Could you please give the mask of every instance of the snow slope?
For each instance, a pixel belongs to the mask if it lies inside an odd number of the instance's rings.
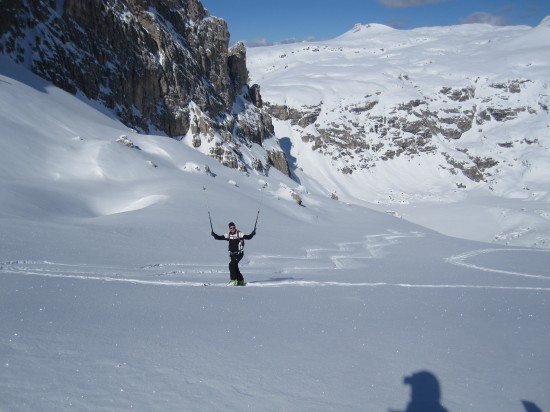
[[[550,18],[545,18],[538,27],[516,26],[498,27],[482,24],[397,30],[378,24],[358,25],[338,38],[329,41],[296,43],[248,49],[247,57],[251,81],[261,85],[263,101],[304,111],[316,107],[320,112],[314,124],[306,127],[291,126],[289,121],[277,122],[277,137],[289,139],[288,150],[295,161],[296,174],[302,179],[306,177],[347,201],[364,203],[381,211],[391,211],[408,220],[424,225],[448,235],[501,244],[543,247],[550,246],[550,200],[548,186],[550,179],[550,101],[548,75],[550,71]],[[471,127],[458,138],[433,137],[428,144],[436,150],[396,156],[390,160],[382,160],[384,153],[402,149],[391,138],[396,133],[405,139],[408,135],[396,126],[385,135],[378,132],[391,115],[394,122],[400,122],[404,112],[400,107],[411,102],[419,105],[414,115],[409,114],[408,123],[420,122],[423,113],[429,112],[443,124],[447,117],[452,128],[461,113],[472,113]],[[313,150],[315,143],[304,136],[318,136],[320,129],[328,130],[328,135],[346,131],[368,147],[356,152],[352,145],[343,155],[340,147]],[[458,162],[471,162],[467,157],[489,158],[498,162],[484,181],[474,182],[450,165],[448,159]],[[511,118],[503,121],[480,119],[484,110],[509,112]],[[460,101],[441,92],[444,88],[460,93],[472,93]],[[342,174],[342,168],[353,168],[353,174]],[[511,91],[513,82],[520,86]]]
[[[91,104],[59,90],[0,57],[0,411],[217,411],[221,410],[350,411],[405,410],[411,393],[403,378],[419,371],[430,371],[441,384],[441,403],[450,411],[523,411],[522,401],[532,402],[543,410],[550,410],[550,371],[549,250],[500,246],[447,237],[389,214],[327,197],[330,186],[302,175],[300,185],[271,169],[269,177],[239,173],[173,139],[136,134]],[[250,285],[244,288],[224,287],[228,279],[226,244],[210,238],[209,210],[216,233],[222,233],[231,219],[245,232],[251,232],[259,209],[258,234],[247,245],[241,268]],[[135,144],[132,148],[117,142],[122,135]],[[291,198],[294,192],[303,197],[301,207]]]

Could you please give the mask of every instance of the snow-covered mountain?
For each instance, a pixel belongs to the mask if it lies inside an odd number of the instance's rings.
[[[496,27],[481,24],[399,30],[376,24],[358,25],[338,38],[329,41],[300,43],[254,48],[248,50],[248,64],[252,81],[261,85],[265,105],[276,119],[276,136],[285,141],[297,175],[315,176],[318,186],[346,200],[364,200],[409,219],[440,230],[450,230],[443,220],[454,219],[457,223],[448,234],[490,241],[548,247],[550,223],[550,110],[549,84],[550,62],[550,17],[534,28],[521,26]],[[416,207],[420,202],[431,209],[429,216],[419,213]],[[489,199],[490,208],[480,206],[479,197]],[[466,199],[473,199],[476,207],[464,207]]]
[[[548,305],[550,252],[545,249],[497,246],[447,237],[391,215],[331,198],[306,175],[300,175],[302,186],[276,170],[246,174],[227,167],[191,147],[166,136],[142,135],[128,128],[90,101],[78,99],[0,56],[0,410],[17,412],[87,410],[122,411],[217,411],[221,410],[356,411],[405,410],[409,402],[425,399],[432,409],[441,404],[450,411],[487,411],[516,412],[550,409],[548,390],[550,353]],[[247,243],[241,269],[249,283],[245,288],[225,288],[228,277],[226,244],[212,239],[207,211],[211,212],[214,231],[223,233],[231,219],[247,234],[259,216],[257,235]]]
[[[547,18],[537,27],[474,25],[398,30],[376,24],[360,25],[331,41],[291,44],[246,50],[242,43],[228,49],[229,31],[224,20],[210,15],[198,0],[156,1],[145,4],[139,1],[70,2],[22,2],[9,5],[0,19],[0,52],[65,90],[96,101],[129,126],[137,130],[164,133],[240,172],[268,174],[272,165],[301,184],[294,192],[295,199],[312,190],[343,201],[375,208],[454,236],[502,244],[544,247],[550,245],[550,216],[548,184],[550,180],[548,131],[550,123],[548,88],[550,23]]]

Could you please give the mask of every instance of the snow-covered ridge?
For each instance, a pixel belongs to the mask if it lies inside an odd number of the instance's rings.
[[[516,26],[496,27],[482,24],[398,30],[375,24],[359,25],[336,39],[322,42],[310,42],[254,48],[248,52],[248,62],[252,81],[261,84],[263,97],[272,114],[280,120],[276,128],[279,138],[287,138],[296,173],[307,175],[340,194],[345,199],[359,199],[397,209],[402,216],[424,224],[431,223],[403,204],[425,202],[443,204],[442,210],[468,197],[481,195],[494,201],[492,216],[502,214],[502,231],[481,235],[478,239],[521,243],[527,245],[548,245],[548,183],[550,179],[550,100],[548,74],[550,70],[550,37],[545,19],[538,27]],[[458,219],[480,223],[472,210]],[[529,210],[530,224],[510,224],[518,221]],[[511,209],[499,205],[509,205],[513,198],[523,202]],[[463,237],[464,232],[458,228],[447,233]],[[486,223],[486,208],[481,208],[478,213]],[[443,231],[443,225],[435,223],[432,227]]]

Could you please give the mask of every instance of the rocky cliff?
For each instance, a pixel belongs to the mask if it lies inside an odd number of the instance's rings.
[[[272,164],[288,175],[287,159],[276,143],[270,143],[262,156],[243,156],[242,146],[263,145],[265,140],[274,138],[271,118],[261,107],[261,97],[257,86],[249,87],[245,45],[238,44],[229,50],[229,32],[224,20],[211,16],[199,0],[41,0],[5,0],[0,20],[0,53],[6,54],[57,86],[72,93],[79,93],[112,109],[125,124],[144,132],[162,132],[177,139],[186,139],[191,144],[229,166],[246,170],[252,168],[265,173]]]
[[[297,157],[295,168],[309,167],[310,174],[322,163],[350,179],[333,178],[339,181],[386,181],[390,169],[395,175],[395,187],[402,191],[419,191],[417,182],[428,175],[440,177],[440,183],[454,190],[487,185],[492,190],[533,198],[546,197],[546,190],[534,190],[541,178],[540,171],[547,170],[550,153],[547,142],[550,123],[549,71],[550,65],[550,16],[535,27],[520,26],[496,27],[485,25],[464,25],[403,31],[380,25],[358,25],[340,37],[329,41],[289,44],[250,49],[249,66],[252,79],[264,88],[263,104],[272,116],[284,123],[295,151],[308,156]],[[426,186],[431,190],[436,179]],[[406,176],[424,176],[408,180]],[[357,188],[355,196],[364,196]]]

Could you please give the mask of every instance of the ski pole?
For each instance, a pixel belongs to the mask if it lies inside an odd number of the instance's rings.
[[[257,213],[256,222],[255,220],[254,232],[256,229],[261,207],[263,203],[263,199],[264,191],[262,190],[263,188],[261,190],[261,198]]]
[[[260,211],[261,210],[258,210],[256,219],[254,229],[255,232],[256,230],[257,224]]]
[[[208,204],[207,196],[206,191],[206,187],[203,186],[203,190],[204,192],[206,205],[209,218],[211,229],[212,232],[214,232],[212,223],[211,216]]]

